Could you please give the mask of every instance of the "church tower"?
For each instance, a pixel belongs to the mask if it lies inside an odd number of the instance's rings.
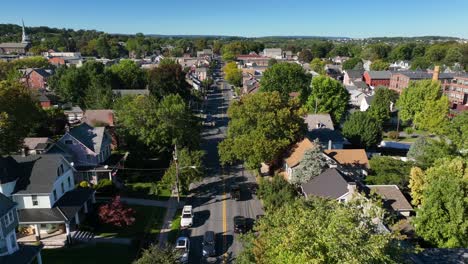
[[[30,44],[30,39],[28,35],[26,34],[25,29],[24,22],[22,19],[22,39],[21,43],[26,44]]]

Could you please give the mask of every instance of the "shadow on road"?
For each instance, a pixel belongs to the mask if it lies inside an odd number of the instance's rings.
[[[205,224],[206,221],[210,218],[210,214],[211,214],[209,210],[202,210],[204,211],[199,211],[194,213],[194,222],[192,226],[192,228],[196,228],[201,226]]]

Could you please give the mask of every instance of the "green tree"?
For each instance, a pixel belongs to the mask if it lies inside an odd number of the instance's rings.
[[[239,257],[242,263],[276,264],[311,263],[400,263],[401,251],[391,234],[383,234],[375,232],[374,226],[369,217],[364,217],[362,210],[355,204],[345,204],[319,199],[314,199],[307,201],[297,200],[293,203],[289,203],[273,211],[269,211],[256,225],[254,230],[258,231],[258,236],[249,236],[244,244],[244,250]]]
[[[310,69],[320,74],[325,74],[325,62],[318,58],[314,58],[310,63]]]
[[[342,132],[345,137],[353,144],[360,147],[369,147],[377,145],[381,141],[382,137],[382,128],[380,123],[371,115],[367,112],[354,112],[344,124]]]
[[[371,170],[369,175],[366,179],[366,183],[370,184],[379,185],[386,185],[393,184],[398,186],[404,192],[408,191],[408,186],[410,171],[414,163],[409,161],[407,162],[387,156],[374,156],[370,161],[370,166]]]
[[[425,55],[428,60],[433,63],[439,63],[443,61],[443,60],[446,56],[447,52],[447,48],[445,45],[441,44],[434,44],[436,45],[431,45],[427,50]]]
[[[310,95],[307,100],[305,106],[308,111],[314,113],[329,113],[335,123],[340,122],[346,111],[349,100],[349,94],[344,87],[339,81],[333,79],[326,76],[318,76],[313,78],[310,85],[311,87],[311,91]]]
[[[269,58],[268,65],[270,67],[278,63],[277,59],[273,58],[271,58],[270,60]]]
[[[136,63],[130,60],[122,60],[117,64],[112,65],[109,69],[113,76],[113,89],[144,89],[146,85],[145,74],[142,69],[140,69]]]
[[[198,150],[189,151],[191,150],[184,148],[177,152],[178,163],[179,169],[179,186],[181,193],[188,193],[190,184],[202,179],[204,174],[204,169],[202,161],[203,157],[206,154],[202,151]],[[173,186],[176,181],[176,168],[173,160],[169,168],[165,173],[163,177],[163,182],[169,186]]]
[[[298,60],[301,62],[308,62],[312,61],[313,58],[314,60],[314,57],[309,49],[303,49],[298,55]]]
[[[442,134],[444,133],[447,127],[448,123],[449,105],[449,99],[444,95],[438,99],[434,101],[427,101],[423,108],[420,112],[416,113],[414,120],[414,124],[417,128],[431,132],[431,133]]]
[[[446,134],[449,139],[456,145],[459,150],[464,150],[468,149],[468,111],[464,111],[458,115],[454,118],[452,120],[449,124],[448,127]]]
[[[371,63],[370,69],[374,71],[381,71],[388,70],[390,66],[390,63],[386,62],[382,60],[376,60]]]
[[[398,98],[398,93],[385,87],[380,86],[376,88],[374,98],[368,112],[380,122],[382,123],[389,120],[391,113],[390,108],[392,104],[395,104]]]
[[[436,160],[447,157],[451,157],[456,153],[452,145],[450,145],[443,141],[436,140],[421,136],[412,144],[407,154],[407,157],[415,160],[416,165],[424,169],[431,167]]]
[[[310,81],[310,77],[300,65],[293,63],[286,63],[278,63],[269,68],[265,71],[263,76],[260,82],[260,90],[266,92],[271,92],[275,91],[279,92],[283,99],[288,100],[291,92],[300,92],[301,99],[303,98],[307,98],[308,94],[308,85]]]
[[[416,216],[414,222],[416,233],[422,237],[427,241],[438,247],[458,248],[463,247],[468,247],[468,222],[466,218],[468,214],[468,184],[467,177],[468,173],[467,169],[468,163],[466,159],[458,158],[453,159],[444,159],[440,160],[432,167],[425,172],[425,184],[422,193],[422,199],[421,206],[416,212]]]
[[[413,51],[416,46],[414,43],[404,43],[398,45],[391,51],[389,56],[392,60],[396,61],[397,60],[411,60],[413,57]]]
[[[414,120],[415,116],[419,113],[422,112],[428,102],[438,100],[441,96],[441,90],[439,82],[434,82],[431,80],[424,80],[422,81],[410,82],[409,86],[405,89],[404,89],[399,98],[396,105],[399,111],[399,116],[401,120],[406,121]]]
[[[37,129],[40,125],[42,114],[37,102],[33,100],[29,90],[18,82],[8,81],[0,81],[0,154],[7,154],[18,151],[22,145],[24,138]]]
[[[414,70],[424,70],[428,69],[431,65],[431,62],[425,57],[416,57],[411,63],[411,69]]]
[[[319,146],[319,142],[315,142],[316,147],[305,152],[301,163],[291,179],[292,184],[300,185],[308,182],[323,172],[327,164],[326,158],[325,158],[321,149]]]
[[[181,253],[173,247],[169,246],[162,248],[156,245],[151,245],[148,249],[144,249],[142,254],[139,259],[134,261],[133,264],[175,264],[180,262]]]
[[[425,177],[424,173],[421,168],[417,167],[412,167],[410,173],[410,178],[408,187],[409,187],[412,199],[411,203],[415,206],[420,206],[423,195],[423,191],[425,183]]]
[[[355,68],[358,63],[362,63],[362,61],[361,59],[357,57],[353,57],[343,62],[342,66],[343,70],[351,70]]]
[[[257,193],[262,201],[264,206],[267,211],[271,210],[275,210],[282,206],[286,204],[292,203],[296,197],[296,192],[292,185],[287,182],[281,175],[276,175],[270,179],[268,178],[260,178],[259,187]]]
[[[179,64],[172,60],[165,59],[161,61],[159,66],[149,71],[148,84],[151,94],[158,98],[162,98],[168,95],[173,94],[179,94],[183,98],[187,100],[190,96],[189,84],[185,80],[185,73],[182,68]]]
[[[374,43],[376,44],[371,44],[365,47],[362,52],[361,54],[362,58],[373,61],[378,60],[385,60],[389,56],[391,49],[391,48],[388,44],[382,43]]]
[[[234,62],[230,62],[228,63],[227,63],[223,69],[223,70],[225,74],[225,78],[228,82],[237,87],[243,86],[242,85],[242,70],[241,70],[237,68],[237,64]]]
[[[453,65],[455,63],[461,63],[463,59],[463,55],[461,50],[459,47],[455,46],[448,49],[446,55],[443,62],[449,65]]]
[[[228,109],[228,116],[230,119],[226,138],[218,146],[220,157],[222,164],[232,163],[238,161],[244,161],[249,168],[258,168],[262,162],[268,162],[278,158],[281,153],[292,143],[301,137],[305,131],[305,125],[303,120],[299,114],[298,105],[294,102],[289,102],[282,100],[278,92],[262,92],[246,96],[240,101],[233,102]]]

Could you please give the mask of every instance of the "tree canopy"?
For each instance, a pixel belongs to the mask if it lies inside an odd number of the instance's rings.
[[[130,60],[121,60],[118,64],[114,64],[109,68],[114,77],[112,78],[113,82],[112,83],[113,89],[144,89],[146,85],[146,78],[145,74],[141,68],[134,62]]]
[[[369,176],[366,177],[366,183],[370,184],[379,185],[396,185],[403,191],[407,191],[408,187],[410,171],[414,163],[410,161],[405,162],[395,158],[386,156],[375,156],[369,161],[371,170]]]
[[[464,111],[458,115],[448,124],[448,128],[446,132],[447,137],[456,145],[459,150],[464,150],[468,149],[468,111]]]
[[[134,261],[133,264],[172,264],[179,263],[181,255],[180,251],[179,251],[172,246],[168,246],[161,249],[158,245],[151,245],[148,249],[144,249],[142,254],[139,259]]]
[[[411,146],[407,154],[407,157],[415,160],[416,165],[424,169],[428,168],[432,166],[436,160],[443,158],[452,156],[455,154],[455,150],[453,146],[444,141],[432,139],[428,138],[424,136],[420,136]]]
[[[299,114],[299,106],[295,103],[282,100],[278,92],[261,92],[243,97],[240,101],[233,102],[228,109],[228,116],[230,119],[228,127],[227,136],[218,146],[221,161],[223,164],[232,163],[238,161],[244,161],[249,168],[258,168],[261,162],[268,162],[273,160],[288,146],[301,137],[305,131],[305,125],[303,120]]]
[[[425,171],[421,202],[421,207],[417,209],[414,224],[417,234],[424,238],[428,242],[438,247],[458,248],[463,247],[468,247],[468,222],[466,217],[468,214],[468,183],[467,179],[468,175],[468,160],[461,158],[450,159],[446,158],[440,160],[432,167]]]
[[[265,71],[263,76],[260,81],[260,90],[264,92],[271,92],[275,91],[279,92],[283,99],[288,100],[291,92],[300,92],[300,97],[304,99],[308,97],[309,91],[309,87],[310,77],[300,65],[293,63],[278,63],[269,68]]]
[[[223,70],[225,74],[225,78],[228,82],[237,87],[243,86],[242,85],[242,72],[241,70],[237,68],[237,64],[234,62],[230,62],[226,64]]]
[[[148,86],[151,94],[158,98],[162,98],[165,96],[173,94],[179,94],[183,99],[188,99],[190,95],[189,86],[185,79],[185,73],[180,65],[174,61],[169,59],[165,59],[161,61],[160,66],[150,70],[148,74]]]
[[[305,106],[309,112],[314,113],[329,113],[332,118],[333,122],[337,123],[340,122],[346,111],[349,99],[349,94],[346,90],[344,86],[338,81],[333,79],[326,76],[318,76],[313,78],[310,84],[311,91],[306,103]]]
[[[390,63],[380,60],[376,60],[372,62],[370,68],[373,71],[381,71],[388,70],[390,66]]]
[[[389,120],[391,113],[390,109],[396,102],[398,98],[398,93],[385,87],[379,86],[375,90],[374,98],[370,107],[369,112],[375,118],[382,123]]]
[[[380,234],[374,231],[370,218],[363,216],[362,209],[352,204],[345,204],[319,199],[315,199],[307,201],[299,200],[285,205],[275,210],[270,211],[256,224],[255,229],[258,233],[257,237],[253,235],[244,238],[244,250],[238,258],[238,263],[281,264],[310,263],[400,263],[400,250],[394,242],[391,234]]]
[[[298,185],[300,185],[308,182],[315,177],[319,175],[323,172],[326,167],[327,162],[325,158],[319,145],[319,142],[314,142],[317,146],[305,152],[302,160],[299,166],[295,171],[291,178],[291,183]]]
[[[275,210],[282,206],[293,202],[296,196],[296,193],[294,187],[286,181],[281,175],[276,175],[270,179],[268,178],[260,178],[259,187],[257,192],[258,196],[262,199],[263,204],[266,210]]]
[[[342,132],[345,137],[353,144],[360,147],[369,147],[374,146],[378,144],[382,138],[382,127],[380,123],[372,115],[367,112],[354,112],[344,123]]]

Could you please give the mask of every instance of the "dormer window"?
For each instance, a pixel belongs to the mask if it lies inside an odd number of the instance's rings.
[[[62,163],[57,169],[57,177],[60,177],[64,172],[64,167]]]
[[[31,197],[32,201],[32,205],[34,206],[38,206],[38,202],[37,195],[32,195]]]

